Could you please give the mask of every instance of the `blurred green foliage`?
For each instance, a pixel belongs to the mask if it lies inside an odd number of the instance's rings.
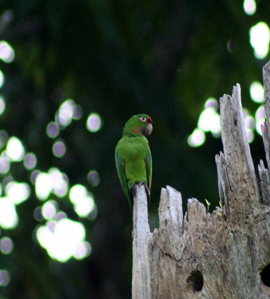
[[[65,202],[61,203],[70,217],[83,222],[87,229],[87,237],[93,248],[91,255],[82,261],[71,260],[64,264],[51,260],[32,237],[37,223],[32,212],[39,203],[32,192],[32,198],[18,207],[20,222],[17,229],[1,233],[11,236],[14,242],[14,251],[10,256],[0,256],[0,268],[7,268],[11,274],[11,283],[0,291],[4,298],[45,298],[131,298],[131,250],[132,216],[118,181],[114,163],[114,149],[127,119],[135,113],[147,113],[153,118],[154,130],[149,139],[153,158],[153,186],[150,211],[151,227],[157,227],[157,211],[160,189],[167,184],[181,191],[185,203],[189,197],[195,197],[203,202],[206,197],[213,207],[219,203],[214,156],[222,149],[221,140],[208,135],[206,143],[200,148],[190,148],[187,144],[187,138],[196,126],[199,115],[207,98],[211,96],[218,99],[225,93],[231,94],[232,86],[237,82],[241,84],[243,105],[254,112],[257,106],[249,100],[249,86],[253,80],[261,81],[261,70],[266,61],[255,59],[249,41],[249,28],[257,22],[268,20],[270,8],[266,1],[260,1],[255,16],[248,16],[244,13],[242,1],[224,0],[183,1],[83,0],[75,2],[70,0],[1,0],[0,5],[1,16],[9,11],[9,20],[0,19],[0,40],[5,40],[11,44],[17,57],[10,65],[0,61],[0,68],[6,77],[1,92],[6,101],[6,110],[0,120],[1,128],[20,138],[29,152],[35,152],[38,158],[38,169],[46,171],[53,165],[68,175],[71,184],[85,184],[94,194],[99,214],[94,221],[79,219]],[[60,132],[67,147],[67,154],[61,159],[54,157],[51,150],[54,141],[46,136],[46,126],[54,117],[59,106],[66,98],[73,98],[83,109],[83,118]],[[92,112],[98,112],[103,120],[103,128],[93,135],[85,129],[86,118]],[[261,139],[257,135],[252,145],[254,162],[264,157]],[[101,180],[96,189],[89,186],[86,177],[90,169],[97,169]],[[21,167],[14,165],[13,173],[18,181],[29,181],[29,174]],[[226,46],[230,40],[231,52]]]

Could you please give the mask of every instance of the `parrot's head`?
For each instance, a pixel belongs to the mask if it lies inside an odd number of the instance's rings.
[[[129,136],[136,136],[141,135],[148,136],[152,133],[153,127],[153,122],[150,116],[149,116],[145,114],[138,114],[133,116],[126,122],[123,133],[123,137],[124,135]]]

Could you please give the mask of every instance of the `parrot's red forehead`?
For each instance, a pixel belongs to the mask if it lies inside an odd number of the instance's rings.
[[[152,118],[149,116],[148,115],[147,123],[153,123]]]

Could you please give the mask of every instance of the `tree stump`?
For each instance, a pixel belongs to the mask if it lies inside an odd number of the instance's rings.
[[[233,88],[232,96],[224,95],[220,100],[220,105],[223,151],[215,157],[217,168],[219,194],[223,209],[218,209],[211,213],[207,213],[205,206],[194,198],[188,199],[188,205],[187,212],[183,216],[182,199],[181,194],[171,187],[162,188],[159,209],[159,228],[150,233],[148,224],[147,199],[143,186],[137,186],[137,193],[134,199],[133,222],[133,264],[132,299],[191,299],[195,298],[232,299],[258,299],[270,298],[270,178],[269,171],[261,160],[259,167],[259,176],[257,180],[247,139],[241,102],[240,85],[236,84]],[[267,164],[270,165],[270,62],[263,68],[263,73],[265,92],[265,108],[267,118],[262,129]]]

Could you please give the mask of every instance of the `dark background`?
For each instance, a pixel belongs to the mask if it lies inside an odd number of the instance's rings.
[[[6,102],[6,111],[0,118],[0,127],[11,136],[17,136],[23,143],[26,149],[37,154],[39,170],[45,171],[54,166],[68,175],[70,185],[83,184],[93,193],[98,211],[97,217],[93,220],[81,219],[72,211],[72,205],[59,203],[70,218],[83,223],[87,231],[87,239],[92,245],[92,254],[81,261],[71,259],[66,263],[60,263],[48,257],[47,252],[40,247],[33,235],[38,224],[33,215],[34,209],[42,204],[35,196],[34,187],[30,182],[29,173],[18,163],[12,165],[10,172],[17,181],[29,182],[33,191],[29,200],[18,206],[19,224],[15,230],[1,230],[1,236],[10,236],[14,243],[14,251],[9,255],[0,254],[0,269],[5,268],[10,272],[10,283],[0,289],[0,299],[41,298],[84,298],[117,299],[131,298],[132,226],[132,214],[121,189],[115,169],[114,154],[115,145],[121,137],[123,126],[129,117],[138,113],[147,113],[153,118],[154,130],[149,140],[153,158],[153,179],[150,218],[152,229],[158,225],[157,211],[161,186],[171,185],[181,192],[184,200],[194,197],[203,202],[205,198],[211,202],[211,208],[218,204],[217,178],[214,157],[222,148],[221,140],[208,133],[205,144],[197,148],[188,147],[187,139],[197,125],[198,118],[208,97],[220,98],[224,93],[231,94],[232,88],[237,82],[241,84],[243,105],[254,115],[258,105],[250,101],[249,88],[252,81],[262,81],[262,68],[268,59],[259,60],[255,58],[249,42],[249,28],[260,21],[268,22],[270,10],[268,1],[257,1],[257,12],[252,17],[245,14],[242,1],[226,0],[176,1],[158,0],[154,1],[112,0],[27,0],[23,1],[1,0],[0,5],[0,40],[5,40],[13,47],[16,56],[12,63],[0,62],[0,68],[5,76],[5,83],[0,91]],[[69,97],[83,108],[83,117],[60,132],[60,137],[67,145],[67,154],[62,158],[56,158],[51,150],[54,141],[46,135],[46,125],[55,118],[55,114],[60,104]],[[92,111],[101,115],[103,126],[96,134],[86,131],[85,123],[88,116]],[[264,155],[261,137],[256,135],[251,147],[255,165]],[[97,170],[101,179],[99,185],[94,188],[87,181],[87,173],[92,169]],[[227,46],[230,40],[230,52]],[[6,175],[1,175],[2,181]]]

